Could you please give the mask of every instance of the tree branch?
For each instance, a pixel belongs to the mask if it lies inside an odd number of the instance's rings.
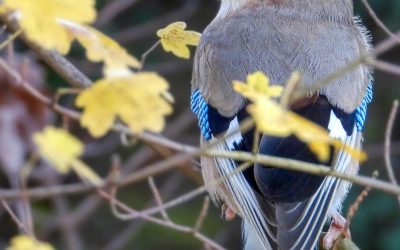
[[[398,183],[395,176],[391,159],[391,141],[392,133],[397,114],[399,105],[399,103],[397,99],[396,101],[394,101],[392,109],[389,116],[385,132],[385,140],[384,155],[385,165],[390,180],[394,185],[398,186]],[[400,205],[400,195],[397,196],[399,203]]]
[[[39,45],[31,41],[30,41],[23,33],[19,36],[28,47],[37,53],[42,60],[66,81],[73,86],[77,88],[82,88],[90,86],[93,82],[79,70],[64,57],[57,52],[53,51],[49,51],[44,49]],[[4,23],[10,31],[14,33],[18,31],[19,27],[17,23],[9,19],[8,15],[3,13],[4,14],[0,14],[0,21]]]

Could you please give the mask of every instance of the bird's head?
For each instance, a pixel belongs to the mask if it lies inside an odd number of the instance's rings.
[[[226,16],[237,11],[246,6],[248,6],[257,2],[261,2],[260,1],[252,0],[221,0],[221,6],[217,16],[217,18],[219,17],[221,18]]]
[[[309,15],[325,13],[332,16],[349,17],[353,17],[353,5],[352,0],[221,0],[221,6],[217,16],[217,18],[223,18],[241,9],[246,8],[253,7],[261,5],[270,5],[273,7],[277,7],[277,9],[293,9],[300,12],[306,12],[311,14]]]

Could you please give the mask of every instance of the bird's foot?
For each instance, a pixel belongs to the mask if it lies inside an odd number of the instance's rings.
[[[339,239],[342,234],[346,237],[350,237],[350,232],[348,228],[347,227],[347,222],[345,218],[339,214],[334,214],[333,219],[329,229],[323,239],[323,248],[326,249],[333,249],[335,242]]]
[[[222,213],[221,217],[222,217],[228,221],[232,221],[236,216],[236,212],[225,203],[222,206]]]

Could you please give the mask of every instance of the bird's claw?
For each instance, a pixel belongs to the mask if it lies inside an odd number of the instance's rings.
[[[221,213],[222,211],[221,217],[225,218],[224,219],[228,221],[232,221],[236,216],[236,215],[235,211],[231,208],[225,203],[222,206],[221,211],[222,209]]]
[[[348,228],[347,227],[347,222],[345,218],[339,214],[336,214],[333,218],[332,222],[328,231],[324,237],[323,240],[323,249],[333,249],[335,242],[339,239],[342,234],[346,237],[350,237],[350,232]]]

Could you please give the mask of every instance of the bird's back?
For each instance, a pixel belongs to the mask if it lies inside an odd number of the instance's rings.
[[[336,15],[329,15],[329,3],[334,4],[334,0],[284,0],[294,5],[258,3],[244,5],[239,9],[217,17],[206,29],[203,34],[195,56],[192,84],[192,89],[196,97],[192,104],[201,103],[204,112],[198,113],[202,131],[208,129],[211,136],[205,140],[210,140],[221,131],[212,131],[213,124],[227,128],[237,122],[245,109],[246,100],[232,89],[232,81],[237,80],[243,81],[250,73],[261,71],[267,74],[273,84],[283,85],[294,71],[299,71],[304,74],[301,87],[314,87],[320,81],[369,51],[368,38],[364,30],[352,16],[352,9],[346,9],[351,5],[349,0],[336,0],[347,3],[342,6],[338,3],[335,8],[346,7],[345,11],[340,12]],[[248,250],[261,242],[262,248],[297,249],[307,249],[313,246],[327,217],[340,208],[341,201],[348,190],[349,185],[331,177],[324,178],[256,166],[245,173],[225,182],[220,189],[213,189],[212,194],[219,196],[234,208],[244,218]],[[360,148],[361,138],[360,130],[356,125],[357,109],[364,103],[369,81],[369,70],[367,66],[358,65],[354,67],[332,80],[329,84],[317,89],[315,95],[311,94],[305,105],[294,111],[330,130],[332,136],[340,136],[343,142],[356,148]],[[321,164],[312,154],[306,145],[293,138],[276,139],[265,135],[259,146],[260,153],[278,156]],[[235,169],[236,163],[228,159],[215,159],[205,158],[203,166],[203,173],[207,184]],[[331,160],[333,168],[338,171],[354,174],[358,168],[358,163],[354,161],[345,153],[339,151]],[[229,150],[238,149],[236,145],[252,145],[252,136],[244,135],[231,145],[227,142],[220,148]],[[321,2],[324,11],[308,11],[309,2]],[[296,188],[270,189],[279,185],[291,185]],[[304,186],[301,182],[313,184],[308,191]],[[238,148],[243,151],[251,148]],[[289,152],[292,148],[297,152]]]
[[[336,18],[321,16],[309,16],[296,9],[286,9],[268,5],[259,6],[250,6],[225,17],[215,19],[205,30],[197,50],[192,84],[194,89],[199,88],[208,102],[219,110],[222,115],[230,116],[238,112],[238,103],[243,104],[243,99],[232,90],[232,80],[244,80],[247,75],[256,71],[263,71],[271,78],[271,82],[277,84],[283,84],[296,69],[304,74],[303,83],[310,85],[343,67],[351,61],[366,53],[368,49],[367,38],[366,34],[353,18]],[[359,66],[335,80],[321,91],[331,102],[346,111],[351,113],[361,102],[363,97],[357,94],[365,91],[368,83],[368,67]],[[342,96],[337,95],[345,88],[346,92]]]

